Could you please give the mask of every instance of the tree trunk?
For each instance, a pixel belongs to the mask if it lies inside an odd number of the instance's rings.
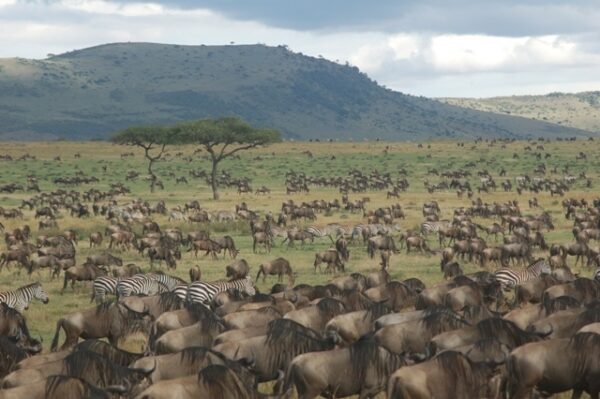
[[[156,178],[152,170],[152,165],[154,161],[153,159],[149,158],[148,170],[149,176],[150,174],[151,180],[150,189],[151,193],[154,193],[155,189]]]
[[[213,199],[215,200],[219,200],[220,198],[218,190],[217,169],[218,163],[219,162],[215,159],[212,160],[211,181],[211,186],[213,193]]]

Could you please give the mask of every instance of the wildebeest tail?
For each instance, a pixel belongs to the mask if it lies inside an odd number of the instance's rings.
[[[57,350],[59,338],[60,329],[63,328],[63,319],[62,318],[57,322],[55,334],[52,341],[51,346],[51,351],[54,352]]]

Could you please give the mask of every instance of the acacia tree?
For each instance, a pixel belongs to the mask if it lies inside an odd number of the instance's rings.
[[[158,180],[152,169],[154,163],[161,158],[164,153],[166,145],[174,142],[173,129],[161,126],[150,125],[148,126],[135,126],[127,128],[116,133],[112,138],[113,142],[118,144],[141,147],[144,151],[145,157],[148,161],[148,173],[150,177],[150,189],[153,193]]]
[[[176,140],[180,143],[197,144],[207,151],[210,156],[212,165],[210,179],[214,200],[219,200],[218,181],[217,175],[219,163],[224,159],[233,155],[238,152],[250,149],[255,147],[280,141],[281,137],[279,132],[275,130],[254,128],[240,119],[232,117],[215,119],[206,119],[183,123],[176,125]]]

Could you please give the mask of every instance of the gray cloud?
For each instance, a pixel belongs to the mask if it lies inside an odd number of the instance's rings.
[[[389,32],[406,31],[448,32],[464,34],[471,33],[512,36],[579,33],[597,29],[600,12],[597,0],[488,0],[484,1],[464,0],[298,0],[254,0],[248,1],[228,0],[156,0],[164,5],[188,8],[206,8],[223,14],[233,19],[258,21],[272,26],[297,30],[356,30]]]
[[[0,0],[0,56],[20,56],[42,58],[48,53],[57,53],[108,42],[141,41],[186,44],[265,43],[269,45],[288,44],[292,50],[315,56],[320,54],[332,60],[349,61],[387,87],[419,95],[436,96],[488,95],[600,89],[600,23],[600,8],[597,1],[576,0],[567,2],[559,0],[490,0],[475,2],[471,0],[394,0],[365,1],[361,0],[236,0],[15,0]],[[141,3],[161,4],[163,8],[145,14]]]

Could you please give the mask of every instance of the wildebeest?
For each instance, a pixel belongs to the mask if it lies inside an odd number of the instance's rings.
[[[115,256],[107,252],[101,252],[103,253],[91,255],[87,257],[86,263],[91,264],[98,266],[122,266],[122,259]]]
[[[320,263],[326,263],[327,265],[326,272],[330,270],[335,273],[338,268],[343,272],[345,267],[341,255],[336,249],[330,249],[319,253],[315,254],[314,268],[316,274],[317,267],[319,267],[319,271],[321,271]]]
[[[258,243],[259,244],[264,245],[266,251],[270,253],[272,244],[272,237],[266,232],[256,232],[254,233],[253,234],[253,252],[256,253],[256,248]]]
[[[555,339],[527,344],[512,351],[508,359],[507,368],[508,374],[506,384],[510,397],[521,398],[528,397],[535,388],[539,391],[551,394],[558,393],[574,389],[573,397],[578,399],[583,391],[589,393],[592,398],[598,398],[600,391],[600,381],[598,377],[600,370],[600,335],[593,333],[578,333],[571,338]]]
[[[64,283],[61,292],[62,294],[66,288],[69,281],[71,281],[71,288],[74,289],[74,285],[76,281],[92,281],[98,277],[102,276],[106,276],[108,274],[107,270],[98,266],[88,263],[82,264],[84,265],[70,267],[64,271]]]
[[[240,250],[236,249],[235,243],[232,237],[228,235],[226,235],[226,236],[214,239],[214,241],[218,243],[224,251],[224,255],[229,252],[230,257],[234,259],[235,259],[238,254]]]
[[[259,267],[259,270],[256,277],[257,282],[261,274],[263,275],[263,282],[265,282],[267,275],[278,275],[278,281],[281,282],[285,274],[288,277],[290,286],[293,286],[294,282],[294,278],[292,269],[289,261],[284,258],[280,257],[274,260],[262,263]]]
[[[246,260],[242,259],[236,261],[230,265],[226,266],[226,277],[232,279],[239,279],[244,278],[248,275],[250,268]]]
[[[474,364],[462,353],[451,351],[447,351],[428,361],[418,364],[400,368],[391,375],[387,387],[387,397],[391,399],[418,399],[431,398],[442,399],[465,398],[478,398],[489,397],[487,391],[488,380],[492,373],[492,368],[485,364]]]
[[[56,326],[56,331],[51,346],[52,352],[58,349],[59,334],[61,329],[65,330],[66,336],[65,341],[61,347],[61,351],[73,346],[77,343],[79,336],[85,339],[94,338],[108,338],[113,345],[117,344],[117,340],[131,333],[140,332],[147,332],[147,324],[143,319],[143,314],[139,314],[126,309],[123,305],[113,302],[105,302],[93,308],[68,314],[59,319]]]
[[[347,348],[307,353],[296,357],[290,364],[286,373],[283,390],[295,385],[299,399],[311,399],[321,395],[340,397],[358,395],[361,399],[373,397],[385,389],[389,376],[397,369],[406,365],[407,361],[403,355],[395,354],[380,346],[371,337],[365,337]]]

